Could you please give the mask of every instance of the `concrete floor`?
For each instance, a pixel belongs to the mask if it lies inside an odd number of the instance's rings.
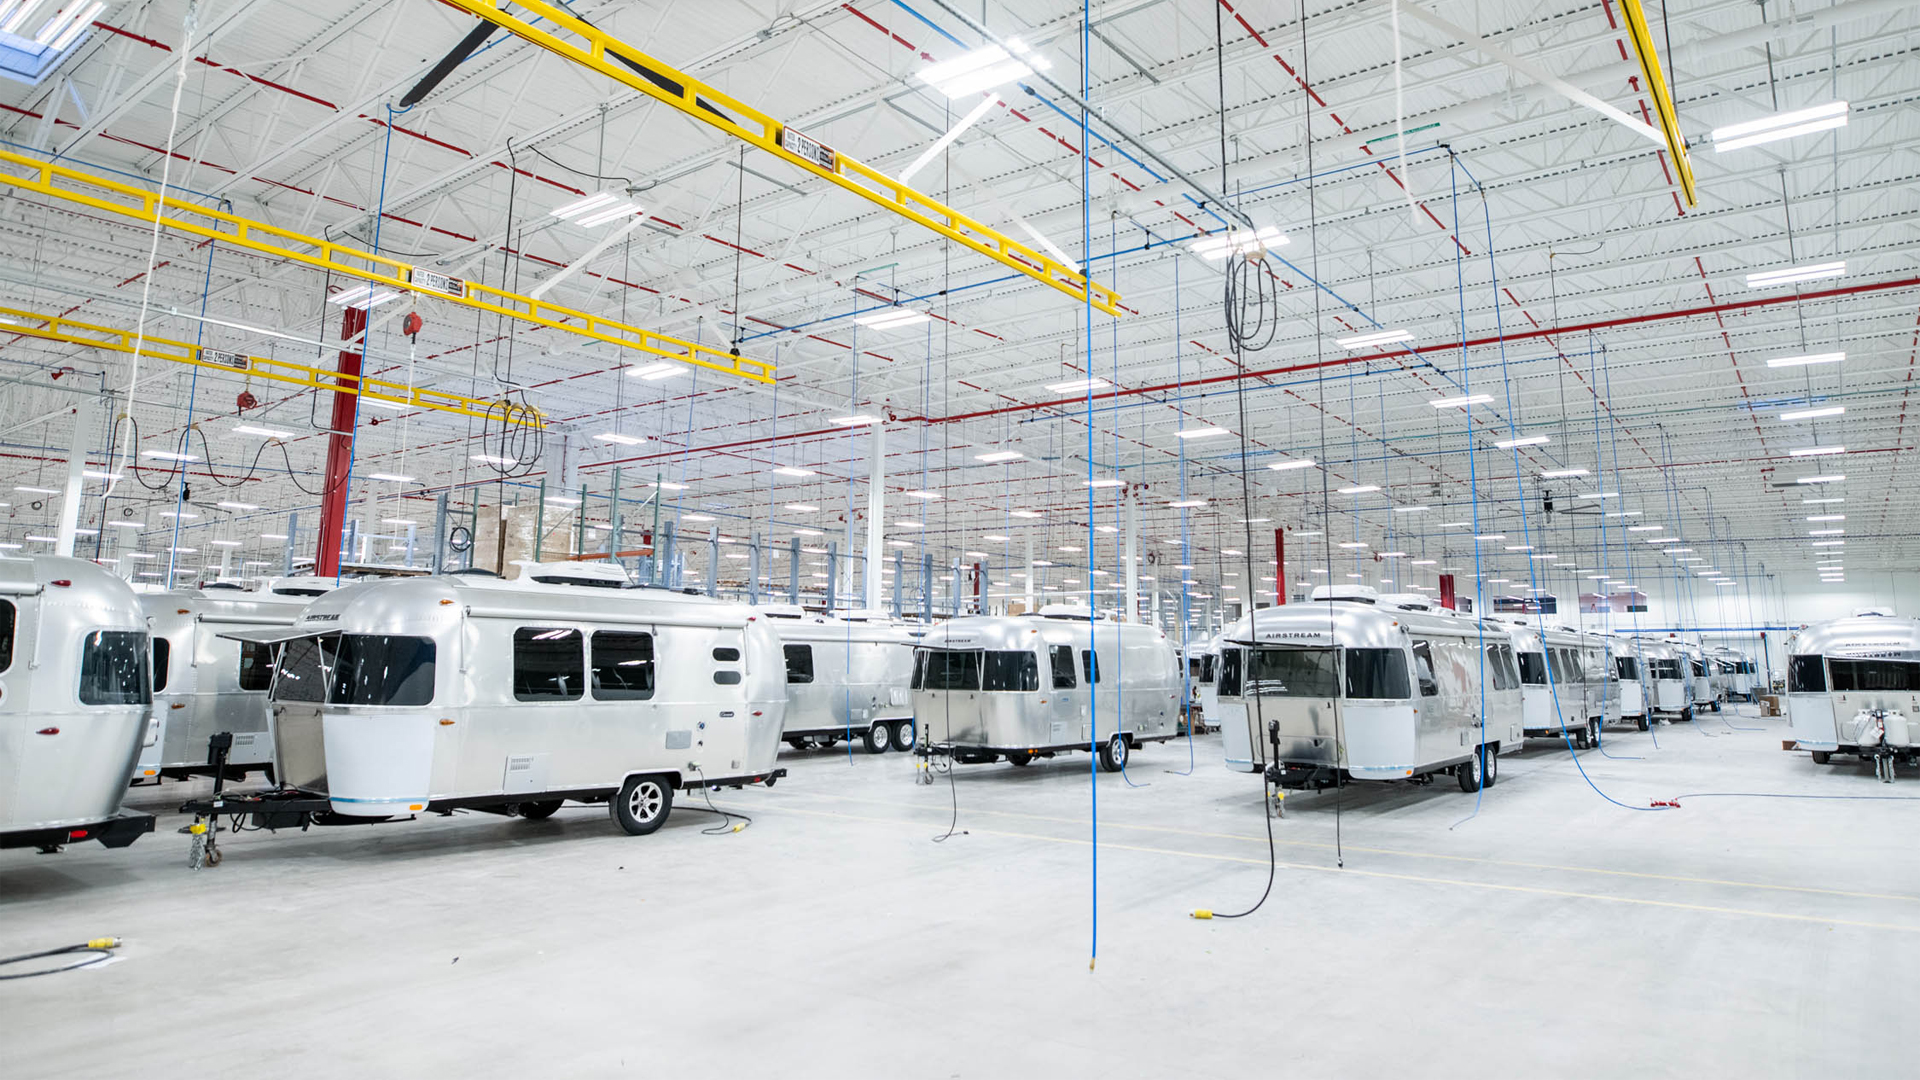
[[[1087,756],[1013,767],[968,766],[926,788],[906,755],[782,754],[793,773],[776,788],[715,797],[755,818],[744,832],[704,836],[708,815],[678,812],[654,837],[624,837],[598,808],[569,809],[544,824],[474,814],[373,827],[227,836],[224,866],[190,873],[176,815],[130,849],[0,854],[0,955],[112,933],[128,939],[119,961],[97,969],[0,984],[0,1075],[21,1080],[77,1076],[580,1077],[745,1070],[776,1077],[1194,1077],[1305,1076],[1688,1077],[1913,1077],[1910,1037],[1920,990],[1920,803],[1694,798],[1677,811],[1636,812],[1607,804],[1553,742],[1504,760],[1500,782],[1478,805],[1447,778],[1429,788],[1381,785],[1289,799],[1275,830],[1281,867],[1266,906],[1243,921],[1193,921],[1191,908],[1242,908],[1260,895],[1268,867],[1256,780],[1222,769],[1216,736],[1196,739],[1193,774],[1184,741],[1137,754],[1130,777],[1099,776],[1099,845],[1090,845]],[[1823,768],[1780,750],[1783,721],[1730,715],[1642,734],[1623,730],[1578,760],[1597,785],[1629,806],[1709,790],[1920,796],[1920,775],[1888,788],[1851,763]],[[160,812],[193,787],[138,790],[132,804]],[[1091,974],[1093,856],[1098,852],[1098,966]],[[961,831],[940,844],[953,798]],[[1335,869],[1336,819],[1346,868]]]

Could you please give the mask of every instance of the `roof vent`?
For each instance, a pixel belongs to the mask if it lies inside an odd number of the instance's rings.
[[[1355,585],[1326,585],[1314,588],[1309,599],[1313,601],[1342,601],[1377,604],[1380,599],[1378,592],[1370,587]]]

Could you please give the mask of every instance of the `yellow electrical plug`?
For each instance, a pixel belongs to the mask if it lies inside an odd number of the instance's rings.
[[[733,832],[738,833],[744,829],[744,824],[735,824],[732,830]]]
[[[194,822],[189,828],[190,833],[194,835],[201,835],[207,832],[207,825],[202,822]]]
[[[104,937],[91,939],[86,942],[86,947],[90,949],[110,949],[118,947],[122,942],[118,937]]]
[[[1191,918],[1198,919],[1209,920],[1213,918],[1213,911],[1209,909],[1197,909],[1191,913]]]

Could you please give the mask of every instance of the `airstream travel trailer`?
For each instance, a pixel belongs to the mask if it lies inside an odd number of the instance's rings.
[[[1689,720],[1693,718],[1691,682],[1685,657],[1668,641],[1639,639],[1638,652],[1642,662],[1647,698],[1646,703],[1649,719],[1662,718]]]
[[[772,781],[785,705],[785,670],[778,636],[766,620],[742,605],[656,588],[626,589],[615,568],[573,564],[532,564],[515,580],[457,574],[353,583],[313,601],[293,628],[228,632],[230,637],[280,645],[271,692],[278,794],[221,811],[252,814],[263,824],[345,823],[467,808],[545,819],[567,800],[609,804],[615,823],[636,836],[659,828],[672,808],[674,790]]]
[[[92,839],[108,847],[124,847],[153,828],[153,817],[120,809],[132,765],[152,733],[148,632],[137,597],[125,582],[88,561],[52,556],[0,561],[0,848],[31,846],[50,851],[69,843]]]
[[[1699,645],[1669,638],[1668,643],[1680,657],[1682,674],[1686,681],[1690,705],[1694,713],[1707,709],[1718,711],[1719,706],[1710,676],[1706,653]]]
[[[1730,647],[1722,646],[1707,651],[1712,669],[1710,676],[1719,702],[1726,702],[1736,700],[1751,701],[1756,691],[1756,664],[1746,653]]]
[[[1920,621],[1890,616],[1869,615],[1844,618],[1807,626],[1789,644],[1786,705],[1791,737],[1789,748],[1810,751],[1815,763],[1826,764],[1836,752],[1873,758],[1883,778],[1890,778],[1893,759],[1898,756],[1911,766],[1920,760]]]
[[[1151,626],[1095,620],[1084,606],[1047,605],[1034,614],[1009,617],[978,616],[955,619],[932,628],[917,646],[911,686],[921,754],[949,756],[960,763],[984,763],[1002,759],[1021,767],[1038,758],[1096,746],[1101,766],[1111,772],[1123,769],[1130,751],[1143,744],[1175,737],[1182,677],[1163,631]]]
[[[1570,734],[1576,747],[1596,746],[1603,725],[1620,719],[1623,712],[1619,677],[1609,660],[1609,644],[1606,638],[1564,626],[1538,627],[1532,619],[1514,618],[1512,631],[1521,671],[1526,736],[1559,738]]]
[[[1312,602],[1258,610],[1224,631],[1219,694],[1223,703],[1242,706],[1244,723],[1222,727],[1227,763],[1240,771],[1264,771],[1269,781],[1283,787],[1323,789],[1355,780],[1430,782],[1434,775],[1452,772],[1465,792],[1497,782],[1499,754],[1520,751],[1523,741],[1520,677],[1509,627],[1488,620],[1410,605],[1387,606],[1370,588],[1320,589]]]
[[[1648,704],[1648,687],[1645,680],[1646,667],[1637,642],[1633,639],[1622,636],[1613,639],[1611,648],[1616,679],[1618,683],[1621,703],[1621,720],[1632,720],[1641,731],[1649,730],[1650,722]]]
[[[266,693],[272,674],[273,645],[237,641],[220,636],[224,631],[252,627],[290,627],[310,600],[337,587],[333,578],[274,578],[258,591],[218,587],[147,593],[139,597],[150,623],[155,718],[160,737],[142,752],[134,772],[135,782],[184,777],[208,770],[210,736],[220,732],[234,733],[227,761],[233,773],[272,769],[272,735],[268,725]]]
[[[807,613],[796,605],[763,605],[754,610],[767,618],[781,640],[786,672],[786,709],[782,736],[795,750],[817,745],[830,747],[843,738],[861,738],[868,753],[911,749],[914,735],[910,691],[914,635],[904,627],[877,616],[870,619],[853,613],[830,616]]]

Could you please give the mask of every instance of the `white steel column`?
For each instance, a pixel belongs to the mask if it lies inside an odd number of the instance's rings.
[[[91,441],[96,403],[90,398],[82,398],[75,407],[67,474],[57,533],[56,555],[71,557],[74,552],[78,519],[81,508],[86,460]]]
[[[1133,486],[1126,488],[1125,503],[1125,556],[1123,561],[1126,578],[1126,617],[1129,622],[1140,621],[1139,606],[1138,517],[1138,498]]]
[[[1034,543],[1032,530],[1026,530],[1025,584],[1025,603],[1027,612],[1035,611],[1035,591],[1034,576],[1035,572],[1033,547]]]
[[[883,534],[885,506],[885,468],[884,425],[873,424],[870,430],[870,469],[867,514],[867,532],[863,572],[865,576],[864,608],[872,612],[881,608]]]

